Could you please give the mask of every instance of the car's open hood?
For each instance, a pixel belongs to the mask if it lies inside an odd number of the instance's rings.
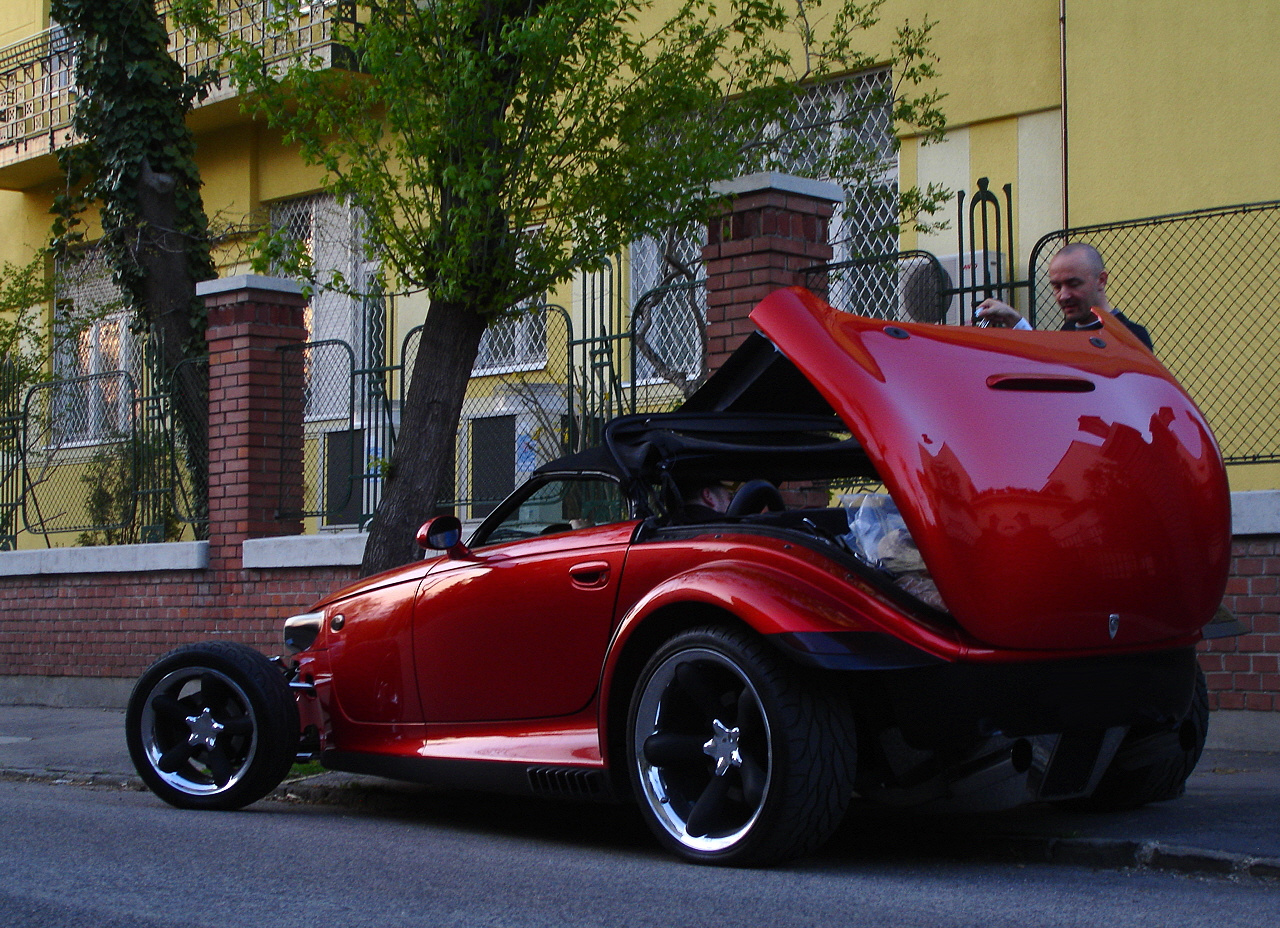
[[[1171,375],[1119,322],[1107,317],[1100,332],[1032,332],[887,322],[836,311],[806,290],[778,290],[759,304],[750,318],[790,364],[755,344],[693,398],[691,408],[739,409],[788,401],[780,392],[791,376],[790,400],[810,412],[821,397],[841,418],[865,449],[897,503],[950,610],[970,633],[995,647],[1041,649],[1136,645],[1192,634],[1212,617],[1225,588],[1231,538],[1229,496],[1221,455],[1204,417]],[[802,390],[793,385],[797,369],[808,382]]]

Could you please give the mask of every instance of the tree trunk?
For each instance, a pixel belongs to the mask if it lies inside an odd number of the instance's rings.
[[[443,480],[455,450],[455,441],[464,397],[486,322],[468,303],[456,302],[433,302],[426,316],[390,466],[384,479],[382,499],[371,521],[361,568],[362,577],[411,562],[422,554],[415,541],[416,530],[429,517],[438,499],[454,495],[442,492]]]
[[[194,517],[203,517],[207,508],[206,468],[199,463],[207,460],[207,366],[182,362],[203,347],[203,326],[197,326],[195,284],[186,253],[191,246],[176,230],[184,226],[175,195],[176,182],[172,175],[154,172],[149,162],[144,159],[136,187],[137,211],[142,224],[135,241],[134,258],[144,273],[140,303],[149,327],[156,338],[162,387],[168,390],[189,466],[196,470],[192,480]]]

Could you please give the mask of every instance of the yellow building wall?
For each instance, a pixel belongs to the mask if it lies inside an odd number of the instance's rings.
[[[1273,0],[1137,0],[1066,0],[1070,223],[1078,225],[1145,217],[1214,206],[1280,199],[1280,121],[1275,118],[1280,95],[1280,9]]]
[[[905,20],[919,24],[926,16],[934,22],[931,45],[938,58],[938,89],[945,95],[942,103],[949,127],[943,143],[923,145],[915,135],[904,136],[898,178],[902,187],[941,184],[952,192],[965,191],[967,204],[984,176],[1004,207],[1003,185],[1011,184],[1014,226],[1012,249],[1019,278],[1026,274],[1026,258],[1039,237],[1062,227],[1062,196],[1058,0],[995,0],[982,5],[940,4],[923,0],[889,0],[882,9],[881,24],[869,34],[886,49],[897,26]],[[946,227],[921,234],[906,229],[902,239],[903,248],[921,248],[943,256],[962,250],[957,227],[957,205],[954,200],[933,218]],[[1006,256],[1011,243],[1003,241]]]
[[[868,32],[867,50],[888,49],[898,26],[906,20],[917,26],[927,18],[937,23],[932,32],[932,48],[938,58],[939,86],[946,95],[943,105],[949,122],[954,128],[1056,107],[1059,101],[1058,54],[1058,0],[986,0],[982,3],[939,2],[935,0],[887,0],[881,9],[879,24]]]
[[[48,0],[4,0],[3,8],[0,12],[0,47],[20,42],[47,27]]]
[[[42,191],[32,192],[0,191],[0,228],[4,229],[4,234],[0,236],[0,262],[22,265],[30,261],[36,250],[48,240],[51,221],[49,211],[53,195]]]
[[[1273,0],[1125,0],[1066,0],[1069,223],[1076,226],[1280,199],[1280,124],[1274,117],[1280,98],[1280,10]],[[1169,361],[1177,374],[1179,365],[1190,364],[1223,372],[1218,393],[1200,399],[1211,421],[1228,421],[1245,409],[1275,409],[1280,382],[1280,315],[1259,321],[1255,309],[1221,303],[1206,313],[1202,304],[1214,296],[1202,284],[1187,291],[1186,301],[1142,308],[1153,329],[1199,326],[1195,359]],[[1216,279],[1214,267],[1194,268],[1201,256],[1187,252],[1153,257],[1146,274],[1155,279],[1180,275],[1204,282]],[[1280,488],[1280,465],[1251,465],[1229,468],[1232,490]],[[1242,372],[1238,332],[1248,331],[1256,366]],[[1141,282],[1116,281],[1112,289],[1120,306],[1126,288],[1134,289],[1133,306],[1143,305]]]

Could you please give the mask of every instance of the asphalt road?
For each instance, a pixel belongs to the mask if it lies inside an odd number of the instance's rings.
[[[394,813],[265,801],[238,813],[194,813],[169,808],[145,792],[9,780],[0,784],[0,924],[8,928],[160,928],[293,928],[317,924],[360,926],[505,926],[770,926],[896,926],[1018,926],[1170,926],[1271,928],[1280,923],[1280,889],[1272,882],[1052,865],[958,862],[922,847],[903,850],[845,831],[817,856],[788,867],[759,871],[702,868],[680,863],[658,851],[633,816],[618,808],[542,803],[449,792],[420,791]]]

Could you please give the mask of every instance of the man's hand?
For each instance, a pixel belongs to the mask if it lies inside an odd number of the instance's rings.
[[[976,305],[974,316],[975,324],[1009,328],[1013,328],[1023,321],[1022,317],[1014,308],[1003,302],[994,298],[989,298]]]

